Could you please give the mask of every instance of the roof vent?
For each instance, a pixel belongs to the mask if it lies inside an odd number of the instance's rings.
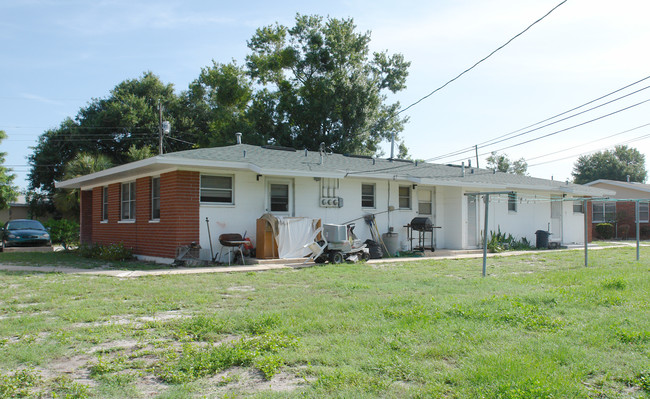
[[[236,137],[236,143],[238,144],[242,144],[242,135],[244,135],[240,132],[236,132],[238,133],[235,133]]]

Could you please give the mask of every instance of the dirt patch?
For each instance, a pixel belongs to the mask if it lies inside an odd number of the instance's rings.
[[[94,358],[86,354],[69,357],[60,358],[51,362],[45,367],[36,368],[45,379],[54,379],[63,375],[64,375],[77,383],[93,387],[97,385],[96,381],[90,377],[90,365],[94,360]]]
[[[136,382],[136,387],[139,392],[141,397],[156,397],[166,390],[170,387],[168,385],[163,383],[154,376],[152,375],[146,375],[139,378],[137,384]]]
[[[121,315],[113,316],[107,321],[87,323],[74,323],[72,327],[77,328],[110,326],[115,325],[133,325],[134,328],[141,328],[145,322],[167,321],[182,318],[187,318],[192,316],[180,310],[175,310],[173,311],[161,312],[151,316],[145,316],[135,317],[132,315]]]
[[[119,341],[114,341],[103,343],[99,345],[92,347],[89,351],[89,353],[104,352],[108,352],[118,350],[133,350],[140,349],[144,346],[140,342],[133,340],[117,340]]]
[[[275,375],[270,381],[265,379],[259,371],[236,367],[207,378],[203,384],[205,397],[221,397],[227,393],[236,395],[240,395],[263,392],[263,391],[282,392],[288,392],[308,385],[309,381],[290,372],[285,372]]]
[[[227,288],[228,291],[245,292],[250,292],[255,291],[255,288],[251,286],[235,286]]]

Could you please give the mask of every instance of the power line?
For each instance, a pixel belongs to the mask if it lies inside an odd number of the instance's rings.
[[[650,99],[648,99],[637,103],[623,108],[598,117],[572,126],[549,133],[541,136],[524,141],[494,150],[495,152],[501,151],[519,146],[545,138],[562,133],[575,128],[580,127],[619,113],[643,104],[649,102],[650,102]],[[492,152],[485,152],[478,155],[482,156],[490,154]],[[465,159],[458,159],[450,162],[458,162],[464,160]]]
[[[599,148],[591,151],[572,155],[547,161],[537,163],[532,165],[528,165],[528,167],[533,167],[545,164],[556,162],[563,160],[594,153],[605,149],[610,148],[613,146],[622,145],[628,144],[637,141],[644,140],[650,138],[650,134],[646,134],[636,138],[631,139],[608,146]]]
[[[603,137],[602,138],[585,143],[553,152],[538,156],[529,158],[526,160],[529,161],[537,159],[542,158],[564,152],[580,147],[582,147],[617,136],[636,130],[640,129],[644,127],[650,126],[650,122],[642,125],[624,131],[607,136]]]
[[[518,137],[528,134],[541,129],[575,117],[591,111],[620,100],[647,89],[650,88],[650,86],[646,86],[646,87],[625,95],[588,109],[572,115],[566,117],[550,123],[540,126],[534,129],[528,131],[522,132],[511,137],[505,138],[495,141],[494,141],[487,145],[482,146],[484,147],[500,143]]]
[[[635,107],[641,105],[650,101],[650,98],[645,100],[637,103],[623,108],[609,113],[587,121],[562,129],[554,132],[531,139],[515,144],[498,149],[497,151],[501,151],[507,149],[515,147],[535,141],[555,135],[584,125],[606,118]],[[481,154],[486,155],[487,153]]]
[[[530,128],[554,119],[561,116],[584,107],[605,98],[624,90],[648,79],[650,79],[650,75],[644,78],[604,95],[597,98],[581,105],[568,110],[543,120],[528,126],[519,129],[509,133],[484,142],[478,144],[479,146],[484,145],[494,140],[500,139]],[[650,86],[647,86],[644,88],[629,94],[634,94],[638,92],[646,89]],[[616,100],[611,101],[603,104],[608,104]],[[628,96],[622,96],[618,98],[620,99]]]
[[[532,132],[562,121],[566,120],[611,103],[650,88],[650,85],[636,91],[609,101],[600,105],[562,119],[528,131],[507,139],[499,140],[505,137],[511,136],[522,131],[549,121],[603,99],[628,88],[646,80],[650,79],[650,75],[644,78],[590,101],[566,111],[514,131],[491,139],[470,147],[440,155],[426,160],[429,161],[433,161],[463,154],[475,151],[476,147],[484,147]]]
[[[540,22],[558,8],[569,0],[563,0],[544,15],[540,18],[535,21],[527,27],[522,31],[514,36],[505,43],[493,51],[470,67],[466,69],[455,77],[426,95],[415,102],[400,110],[395,114],[398,115],[402,113],[423,101],[437,92],[441,90],[464,75],[489,58],[494,54],[505,47],[518,37],[522,35],[530,29],[535,25]]]

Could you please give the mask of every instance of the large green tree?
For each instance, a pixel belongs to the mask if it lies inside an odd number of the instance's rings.
[[[600,179],[604,179],[620,181],[626,181],[629,175],[630,182],[645,182],[647,178],[647,172],[645,168],[645,156],[636,149],[624,145],[622,146],[615,146],[614,150],[608,150],[595,153],[591,155],[580,156],[574,165],[572,175],[576,184],[583,184]]]
[[[12,184],[16,176],[10,172],[12,170],[3,166],[5,161],[6,153],[4,152],[0,152],[0,210],[8,208],[10,203],[16,200],[18,193],[18,188]],[[6,133],[0,129],[0,143],[7,138]]]
[[[266,140],[276,144],[316,150],[322,142],[337,153],[377,153],[379,143],[402,130],[405,119],[396,115],[399,103],[388,104],[386,94],[404,89],[409,64],[400,54],[390,55],[385,52],[369,53],[370,32],[358,33],[352,19],[340,19],[298,15],[292,28],[277,24],[260,28],[248,43],[251,53],[247,58],[247,71],[255,84],[264,87],[255,96],[253,108],[263,117],[254,118],[253,123],[267,124],[268,130],[255,129]]]
[[[521,175],[526,175],[528,165],[524,158],[520,158],[519,160],[510,160],[507,155],[494,152],[487,158],[487,169],[495,169],[501,172],[514,174]]]
[[[252,82],[243,69],[234,62],[227,64],[221,64],[214,62],[212,66],[203,68],[198,78],[193,81],[183,96],[189,114],[191,114],[196,132],[196,144],[201,147],[210,147],[231,144],[235,142],[235,132],[245,133],[247,137],[247,142],[251,142],[250,134],[255,131],[250,116],[253,98]]]
[[[290,28],[278,24],[258,29],[248,44],[251,51],[242,67],[234,61],[224,64],[215,62],[202,70],[186,91],[175,95],[172,85],[163,83],[149,71],[137,79],[127,80],[117,85],[106,98],[94,99],[74,117],[64,120],[58,128],[45,131],[30,157],[30,187],[37,195],[32,196],[41,204],[44,198],[52,200],[55,192],[54,182],[64,178],[65,166],[81,153],[92,155],[106,154],[116,166],[151,154],[145,149],[158,147],[158,102],[164,106],[166,119],[172,122],[173,134],[167,141],[165,151],[234,144],[236,131],[244,133],[244,142],[252,144],[273,144],[317,150],[323,142],[328,149],[342,153],[373,154],[377,152],[379,143],[395,134],[398,140],[407,118],[396,115],[400,104],[387,102],[387,95],[404,89],[409,63],[400,55],[390,55],[386,52],[371,53],[369,49],[370,33],[358,33],[352,19],[339,19],[297,15],[294,26]],[[402,143],[399,154],[407,154]]]
[[[113,164],[119,165],[131,161],[129,150],[133,145],[137,148],[158,148],[159,134],[159,101],[164,109],[164,119],[171,121],[174,139],[168,138],[165,144],[166,152],[190,148],[197,137],[197,132],[191,129],[193,123],[181,98],[174,93],[173,85],[162,83],[158,77],[149,72],[136,79],[123,81],[114,88],[106,98],[93,99],[88,105],[82,108],[74,119],[68,118],[62,122],[58,128],[49,130],[40,136],[38,142],[29,158],[31,169],[29,175],[30,189],[44,193],[51,200],[55,192],[54,182],[64,177],[65,166],[81,153],[97,156],[102,154],[108,157]]]

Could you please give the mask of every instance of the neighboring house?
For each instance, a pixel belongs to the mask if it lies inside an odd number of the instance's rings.
[[[620,201],[625,199],[634,200],[648,200],[639,202],[639,217],[641,236],[644,238],[650,238],[650,226],[649,219],[650,211],[649,207],[650,199],[650,185],[636,182],[627,182],[602,179],[584,184],[586,186],[608,190],[615,191],[615,195],[610,195],[609,198],[616,201],[595,201],[591,204],[592,208],[591,226],[592,234],[595,234],[595,226],[600,223],[608,222],[614,224],[615,228],[616,237],[625,239],[636,237],[635,201]]]
[[[109,243],[122,242],[142,258],[160,261],[174,259],[176,248],[194,242],[200,243],[202,259],[210,259],[210,236],[214,247],[219,248],[217,238],[220,233],[247,233],[255,245],[256,220],[265,213],[281,216],[319,218],[324,223],[342,224],[356,219],[356,234],[364,240],[372,236],[362,217],[370,213],[375,214],[380,233],[394,230],[402,247],[407,246],[407,225],[414,217],[426,216],[442,229],[434,229],[435,247],[452,249],[478,248],[483,231],[484,206],[478,192],[513,191],[513,195],[490,196],[489,231],[501,230],[518,238],[524,237],[535,243],[535,231],[551,229],[554,239],[567,243],[583,243],[583,215],[568,199],[604,195],[605,190],[560,182],[466,167],[323,153],[280,147],[238,144],[232,146],[191,150],[161,155],[58,183],[56,188],[79,188],[81,192],[81,238],[84,243]],[[206,217],[211,225],[208,232]]]
[[[9,220],[20,219],[28,219],[29,213],[29,207],[26,201],[26,197],[23,195],[18,195],[17,200],[9,204],[9,208],[0,210],[0,222],[3,224]]]

